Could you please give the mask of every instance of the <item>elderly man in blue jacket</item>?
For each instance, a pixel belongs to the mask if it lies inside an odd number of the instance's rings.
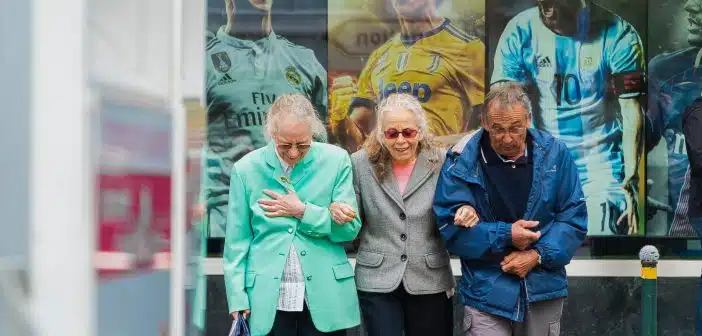
[[[440,232],[450,252],[461,257],[462,277],[459,286],[459,294],[465,307],[464,327],[468,335],[482,336],[543,335],[559,335],[563,300],[567,295],[567,280],[565,268],[584,239],[587,229],[586,206],[577,169],[565,144],[547,133],[529,128],[531,121],[531,104],[520,84],[512,82],[503,82],[493,85],[485,101],[486,109],[481,117],[483,128],[465,138],[450,151],[441,171],[433,206]]]

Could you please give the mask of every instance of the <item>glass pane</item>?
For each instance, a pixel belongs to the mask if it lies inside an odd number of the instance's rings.
[[[91,96],[92,144],[97,166],[95,200],[97,223],[95,262],[98,279],[96,295],[96,330],[99,335],[149,335],[167,334],[170,310],[171,167],[172,115],[169,103],[170,81],[178,79],[170,73],[170,57],[174,52],[172,48],[172,2],[167,0],[145,1],[134,0],[117,3],[101,0],[87,1],[87,48],[88,80]]]

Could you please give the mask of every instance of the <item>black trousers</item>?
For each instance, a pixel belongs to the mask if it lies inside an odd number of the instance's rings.
[[[453,307],[452,300],[448,298],[444,292],[436,294],[420,295],[413,295],[406,292],[401,283],[397,289],[389,293],[375,293],[359,291],[359,299],[365,330],[369,336],[402,336],[404,331],[404,336],[453,336]]]
[[[342,336],[346,335],[346,330],[341,330],[327,333],[321,332],[314,326],[311,316],[306,304],[304,304],[302,312],[297,312],[277,311],[272,329],[268,336],[315,336],[319,335],[336,336]]]

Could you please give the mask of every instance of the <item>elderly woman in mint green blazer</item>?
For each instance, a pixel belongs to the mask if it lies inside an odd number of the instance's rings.
[[[248,316],[252,335],[346,335],[344,330],[360,324],[360,315],[353,269],[346,256],[343,243],[353,240],[361,229],[353,183],[350,158],[344,150],[336,146],[313,142],[313,136],[325,131],[311,103],[302,95],[282,95],[273,104],[268,112],[265,130],[270,138],[269,145],[250,153],[235,163],[231,174],[230,191],[224,250],[224,274],[229,311],[235,319]],[[333,200],[345,204],[340,225],[332,218],[328,209]]]

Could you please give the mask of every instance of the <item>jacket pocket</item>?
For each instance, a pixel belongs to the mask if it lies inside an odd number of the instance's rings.
[[[245,288],[251,288],[254,286],[256,277],[256,273],[252,272],[248,272],[246,273],[245,282]]]
[[[377,267],[381,265],[384,258],[384,254],[362,250],[359,250],[359,251],[356,257],[356,262],[360,265],[368,267]]]
[[[336,280],[339,280],[352,277],[354,276],[354,271],[350,263],[346,262],[342,264],[335,265],[332,267],[334,275]]]
[[[441,268],[447,266],[450,262],[450,258],[447,252],[437,252],[435,253],[431,253],[425,255],[426,262],[428,267],[434,269]]]
[[[553,271],[542,267],[536,267],[527,275],[526,282],[527,288],[532,299],[541,300],[555,299],[554,294],[566,289],[567,287],[567,279],[564,268],[558,269]]]

